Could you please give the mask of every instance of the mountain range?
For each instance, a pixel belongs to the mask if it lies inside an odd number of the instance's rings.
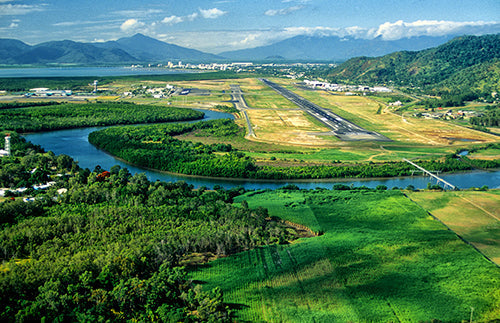
[[[298,36],[275,43],[271,45],[241,50],[224,52],[216,55],[167,43],[141,34],[137,34],[133,36],[101,43],[84,43],[67,40],[46,42],[32,46],[15,39],[0,39],[0,64],[49,64],[53,63],[90,64],[159,63],[181,60],[195,62],[250,60],[305,60],[344,61],[350,58],[360,56],[379,56],[397,51],[406,50],[414,51],[432,47],[442,44],[449,40],[452,36],[432,37],[427,36],[407,38],[389,41],[378,38],[369,40],[331,36],[326,37],[314,36]]]
[[[344,61],[352,57],[365,56],[379,56],[402,50],[416,51],[437,46],[446,42],[452,38],[452,36],[445,36],[435,37],[425,36],[406,38],[395,40],[385,40],[380,37],[372,39],[358,39],[350,37],[324,36],[297,36],[267,46],[263,46],[254,48],[220,53],[219,55],[234,60],[267,60],[271,59],[294,60]]]
[[[97,64],[110,63],[114,64],[131,63],[156,62],[164,62],[172,60],[185,60],[198,61],[219,60],[221,57],[211,54],[166,43],[140,34],[137,34],[131,37],[123,38],[116,41],[110,41],[102,43],[84,43],[67,40],[46,42],[32,46],[26,44],[18,40],[8,39],[0,39],[0,64],[42,64],[59,63],[82,64]]]

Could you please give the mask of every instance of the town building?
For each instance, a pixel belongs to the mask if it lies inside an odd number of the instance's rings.
[[[0,156],[9,156],[11,155],[11,151],[10,134],[7,134],[5,137],[5,142],[4,149],[2,150],[0,150]]]

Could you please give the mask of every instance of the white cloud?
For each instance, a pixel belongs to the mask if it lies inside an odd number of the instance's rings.
[[[34,12],[40,12],[45,10],[42,5],[24,5],[18,4],[14,5],[10,4],[5,4],[7,5],[0,5],[0,16],[21,15],[22,15]]]
[[[282,33],[290,37],[299,35],[322,36],[333,36],[333,35],[342,37],[347,35],[347,31],[345,29],[339,28],[325,27],[319,26],[317,27],[288,27],[283,29]]]
[[[127,32],[144,26],[145,24],[135,19],[127,19],[120,27],[120,29],[125,32]]]
[[[9,26],[9,28],[15,28],[19,26],[19,24],[18,23],[12,22]]]
[[[200,12],[203,18],[210,19],[215,19],[220,17],[228,13],[217,8],[213,8],[211,9],[203,10],[205,9],[199,9]]]
[[[344,28],[336,28],[319,26],[317,27],[292,27],[284,28],[281,33],[292,37],[298,35],[331,36],[360,38],[365,39],[372,39],[376,37],[380,37],[385,40],[393,40],[421,36],[438,36],[468,34],[475,34],[496,33],[500,32],[500,22],[484,22],[480,21],[474,22],[430,21],[432,20],[420,20],[413,22],[405,22],[400,20],[393,23],[386,22],[374,28],[365,28],[357,26],[353,26]]]
[[[195,12],[187,16],[186,17],[186,18],[188,21],[192,21],[199,17],[199,14],[196,12]]]
[[[63,22],[53,23],[52,26],[59,27],[84,26],[82,25],[97,25],[102,26],[106,24],[122,22],[121,18],[120,20],[98,20],[92,21],[94,20],[84,21],[67,21]]]
[[[305,7],[300,5],[298,6],[294,6],[282,9],[276,10],[271,9],[266,11],[265,14],[265,15],[270,16],[287,15],[296,11],[300,10],[304,8]]]
[[[365,39],[372,39],[379,36],[387,40],[392,40],[422,35],[435,36],[469,34],[475,34],[477,35],[500,32],[500,23],[496,22],[439,22],[417,21],[410,23],[404,23],[400,22],[392,23],[386,23],[374,28],[365,28],[357,26],[353,26],[345,28],[337,28],[320,26],[314,27],[306,27],[300,26],[275,29],[236,31],[197,33],[189,36],[194,38],[190,40],[195,48],[215,53],[219,53],[228,50],[234,50],[268,45],[285,39],[300,35],[349,37]],[[175,43],[182,45],[182,38],[177,38]]]
[[[393,23],[389,22],[381,24],[378,28],[369,30],[368,36],[375,37],[379,36],[386,40],[393,40],[410,37],[421,36],[440,36],[452,34],[469,33],[474,33],[485,28],[499,26],[500,23],[494,22],[482,22],[484,21],[468,22],[440,21],[432,20],[420,20],[413,22],[405,22],[400,20]]]
[[[172,25],[180,23],[187,21],[193,21],[201,16],[202,17],[206,19],[215,19],[221,16],[226,14],[227,13],[216,8],[212,8],[214,9],[206,9],[208,10],[199,9],[199,13],[195,12],[186,16],[177,16],[173,15],[168,17],[165,17],[161,22],[168,25]]]
[[[161,22],[168,25],[172,25],[183,22],[185,20],[181,17],[177,17],[179,16],[171,15],[173,16],[165,17]]]
[[[126,17],[142,17],[140,18],[147,17],[153,15],[160,14],[164,13],[164,11],[159,9],[138,9],[136,10],[121,10],[113,12],[114,14]]]
[[[255,33],[247,36],[242,40],[238,42],[233,42],[233,45],[246,45],[254,43],[263,35],[259,33]]]

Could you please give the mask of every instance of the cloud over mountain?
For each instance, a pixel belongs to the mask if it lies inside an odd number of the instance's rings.
[[[386,40],[394,40],[404,38],[419,36],[441,36],[451,34],[457,34],[464,33],[473,34],[474,32],[489,29],[499,31],[500,29],[500,23],[494,22],[482,22],[484,21],[470,22],[438,21],[434,20],[419,20],[412,22],[405,22],[400,20],[393,23],[389,22],[382,23],[377,29],[371,29],[366,32],[367,38],[380,36]]]
[[[125,21],[120,27],[121,30],[127,32],[144,26],[145,24],[135,19],[129,19]]]

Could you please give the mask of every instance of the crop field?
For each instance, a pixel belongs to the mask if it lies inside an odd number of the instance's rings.
[[[438,320],[449,322],[458,322],[470,319],[471,307],[475,308],[473,321],[488,321],[500,317],[500,270],[399,191],[375,191],[353,190],[347,191],[317,190],[311,191],[278,190],[251,192],[236,198],[236,202],[247,201],[249,207],[267,207],[270,215],[308,226],[314,231],[323,234],[313,238],[303,238],[288,244],[263,247],[217,260],[193,270],[190,274],[194,280],[204,282],[205,289],[220,285],[227,301],[234,308],[239,308],[237,320],[259,322],[411,322]]]
[[[493,261],[500,265],[500,191],[496,190],[485,192],[472,191],[448,192],[413,192],[409,193],[409,197],[439,219],[454,231],[477,248]]]

